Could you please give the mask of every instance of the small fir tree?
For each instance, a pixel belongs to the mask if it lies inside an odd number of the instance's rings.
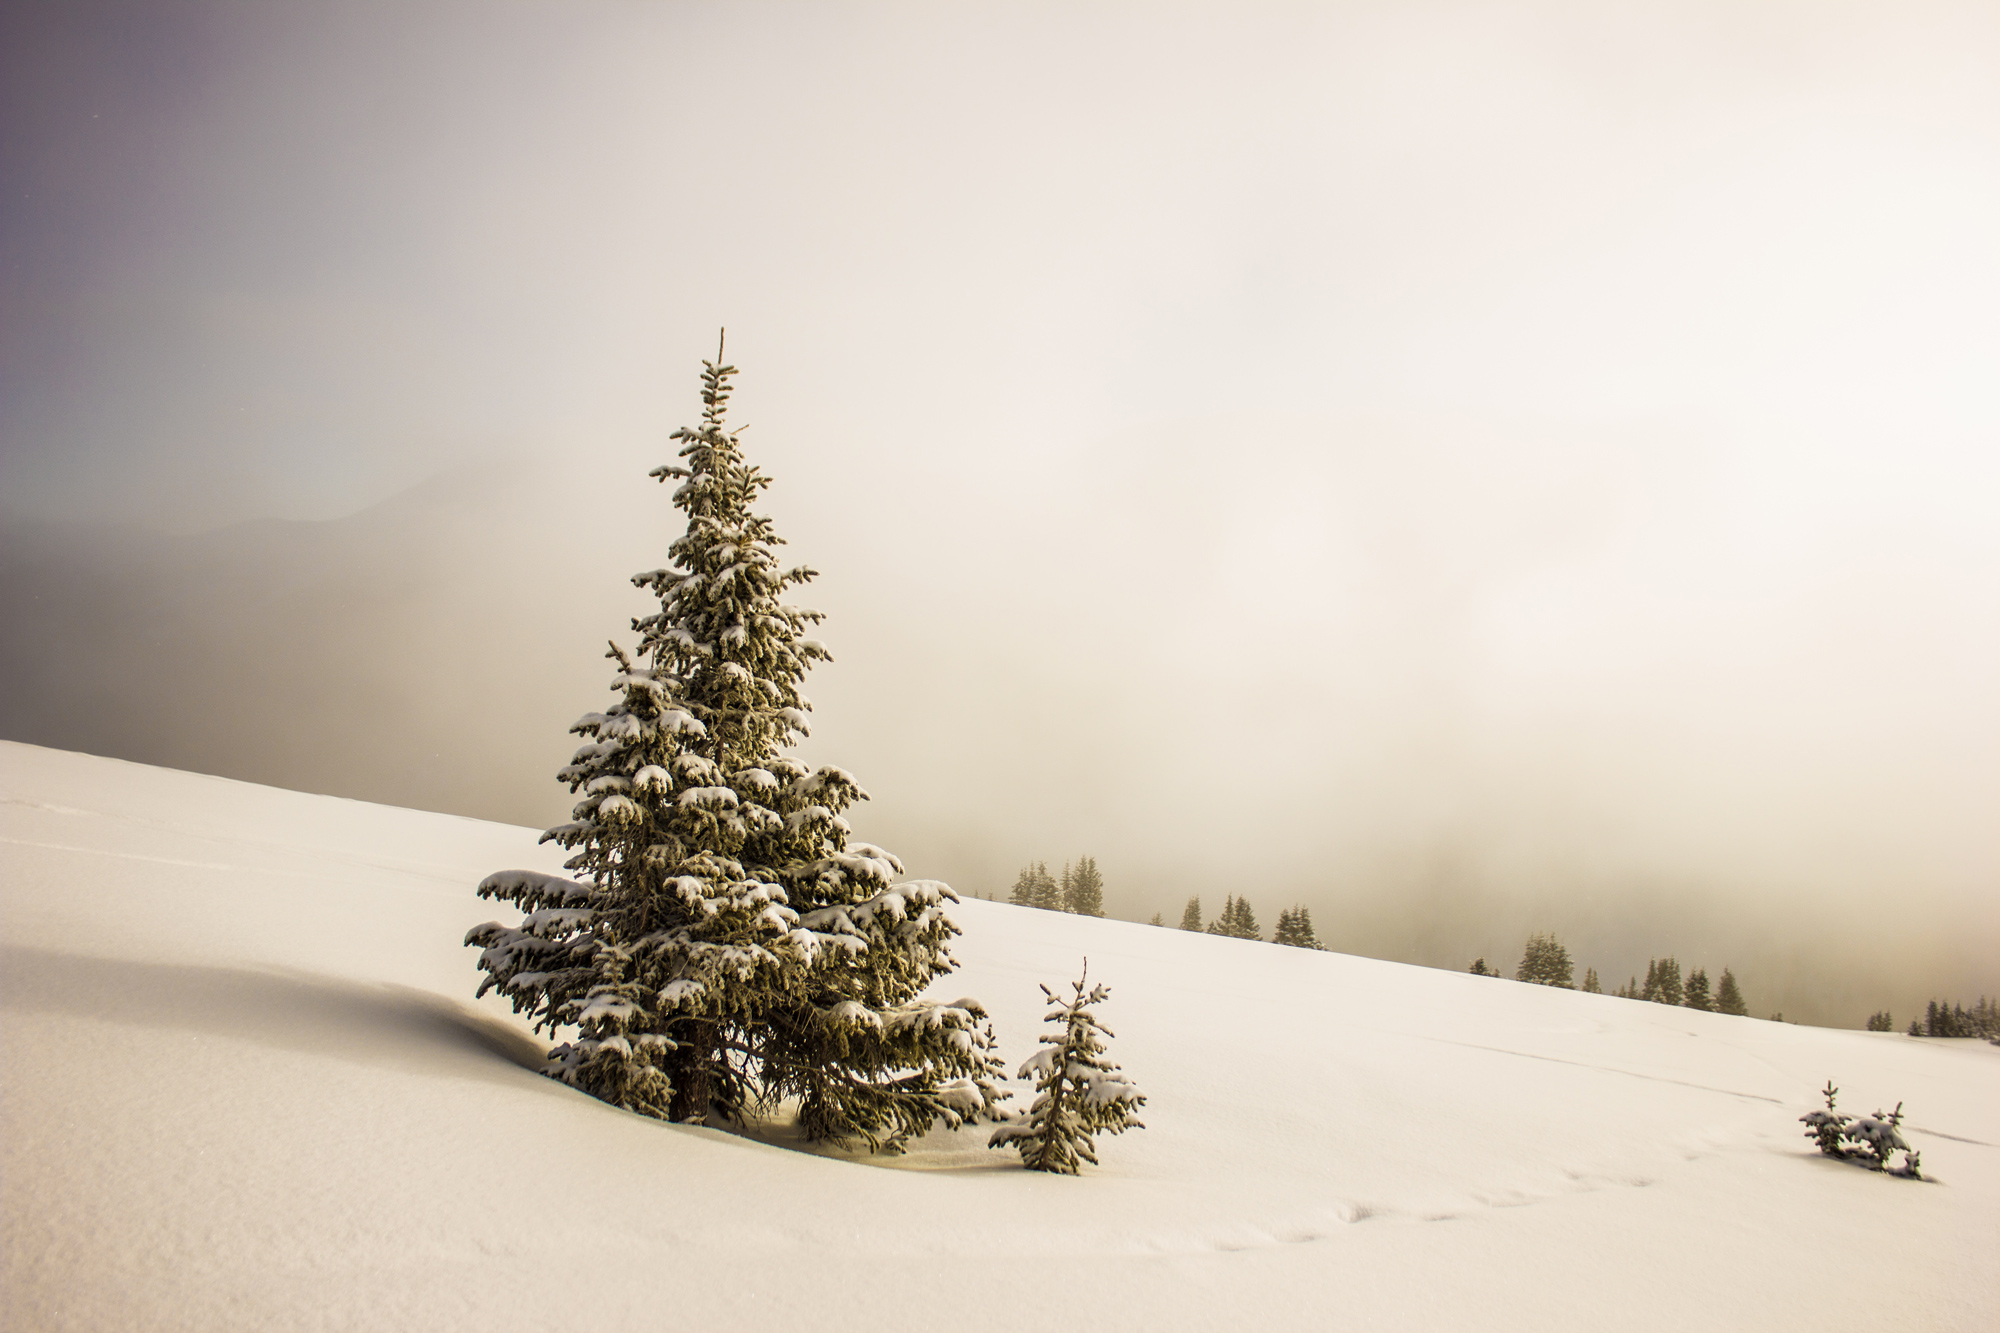
[[[1068,873],[1065,900],[1066,910],[1076,914],[1103,918],[1105,914],[1103,899],[1104,881],[1093,857],[1085,856],[1079,859],[1073,872]]]
[[[1747,1006],[1736,979],[1730,969],[1725,967],[1716,988],[1714,1010],[1719,1013],[1747,1017]]]
[[[942,1118],[950,1123],[991,1108],[996,1071],[985,1012],[974,1000],[939,1005],[917,996],[955,966],[946,944],[958,931],[943,907],[957,897],[937,881],[894,882],[903,872],[893,855],[850,839],[841,811],[866,795],[842,769],[810,766],[784,753],[806,733],[809,706],[798,687],[810,665],[830,655],[804,632],[821,617],[783,601],[813,570],[779,566],[772,522],[750,508],[769,483],[723,425],[733,366],[705,362],[702,425],[675,432],[682,461],[652,475],[681,482],[672,501],[688,518],[668,566],[633,578],[659,597],[659,611],[636,621],[640,661],[612,644],[618,702],[574,725],[586,742],[559,776],[580,799],[570,821],[544,835],[569,849],[574,881],[522,870],[489,875],[478,890],[525,913],[518,927],[489,921],[465,937],[480,948],[481,994],[496,988],[541,1031],[574,1033],[551,1051],[550,1075],[614,1104],[651,1116],[691,1122],[796,1098],[806,1134],[892,1147]]]
[[[1893,1021],[1889,1010],[1874,1012],[1866,1022],[1866,1031],[1887,1033],[1893,1031]]]
[[[1184,909],[1179,928],[1186,931],[1200,931],[1204,929],[1199,895],[1190,897]]]
[[[1049,1007],[1045,1020],[1059,1031],[1041,1038],[1042,1047],[1021,1066],[1017,1077],[1035,1080],[1035,1100],[1021,1121],[1001,1125],[992,1133],[989,1147],[1016,1147],[1026,1169],[1076,1175],[1082,1162],[1098,1165],[1092,1136],[1144,1127],[1134,1114],[1147,1098],[1105,1053],[1104,1039],[1115,1035],[1099,1022],[1090,1008],[1108,999],[1109,989],[1101,984],[1086,990],[1087,959],[1082,977],[1072,984],[1073,994],[1068,1000],[1043,985]]]
[[[1473,960],[1468,969],[1472,975],[1497,977],[1500,975],[1496,968],[1489,966],[1483,956]]]
[[[1594,967],[1586,969],[1586,975],[1581,989],[1585,993],[1597,994],[1602,992],[1601,984]]]
[[[1522,960],[1517,969],[1516,980],[1563,988],[1573,988],[1573,965],[1564,946],[1551,934],[1538,934],[1530,936],[1525,947]]]
[[[1162,913],[1156,911],[1151,917],[1148,924],[1155,927],[1164,927],[1165,923]]]
[[[1704,1011],[1713,1011],[1715,1006],[1710,994],[1708,977],[1703,969],[1695,969],[1688,975],[1684,988],[1683,1003],[1684,1007]]]

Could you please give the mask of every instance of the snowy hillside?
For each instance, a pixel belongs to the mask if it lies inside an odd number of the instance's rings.
[[[994,1011],[1010,1067],[1033,1048],[1043,982],[1067,983],[1088,955],[1117,1057],[1148,1092],[1147,1129],[1102,1142],[1103,1167],[1074,1179],[1029,1174],[974,1132],[935,1134],[899,1161],[846,1161],[618,1113],[527,1072],[537,1048],[500,1006],[475,1005],[465,928],[492,915],[471,886],[495,868],[557,868],[530,830],[289,792],[15,744],[0,745],[0,892],[5,894],[4,1309],[8,1330],[167,1329],[1135,1328],[1987,1330],[2000,1325],[2000,1049],[1739,1019],[1342,956],[967,901],[951,993],[977,996]],[[1853,1112],[1904,1102],[1931,1182],[1892,1180],[1816,1156],[1796,1123],[1830,1076]]]

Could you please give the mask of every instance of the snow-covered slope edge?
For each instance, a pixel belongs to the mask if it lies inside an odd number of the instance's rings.
[[[1073,978],[1083,956],[1109,985],[1113,1053],[1148,1091],[1147,1129],[1105,1143],[1104,1168],[1075,1180],[1029,1175],[973,1134],[935,1136],[888,1170],[612,1112],[525,1071],[535,1049],[501,1008],[474,1007],[465,927],[492,914],[470,885],[501,866],[556,867],[533,831],[271,789],[27,746],[0,743],[0,894],[4,894],[4,1323],[9,1329],[767,1327],[1017,1327],[1032,1308],[1117,1327],[1543,1328],[1609,1320],[1624,1328],[1986,1329],[2000,1322],[2000,1049],[1729,1018],[1345,957],[967,901],[953,992],[979,996],[994,1010],[1010,1062],[1033,1047],[1042,982]],[[1904,1100],[1933,1184],[1889,1180],[1814,1156],[1795,1120],[1830,1075],[1855,1111]]]

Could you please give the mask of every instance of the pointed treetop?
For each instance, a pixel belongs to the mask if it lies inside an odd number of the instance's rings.
[[[703,421],[705,426],[719,429],[724,418],[728,400],[732,391],[727,381],[736,369],[723,361],[727,328],[719,330],[717,356],[713,362],[704,362],[701,399],[703,404]]]

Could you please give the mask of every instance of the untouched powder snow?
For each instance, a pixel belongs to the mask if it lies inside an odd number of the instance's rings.
[[[2000,1047],[1773,1024],[1344,956],[973,901],[952,909],[965,932],[940,997],[978,996],[994,1013],[1010,1070],[1036,1046],[1043,983],[1067,985],[1088,955],[1114,1057],[1147,1092],[1146,1129],[1098,1141],[1104,1165],[1075,1179],[1027,1173],[979,1127],[934,1135],[887,1162],[791,1150],[781,1127],[762,1138],[646,1122],[529,1073],[541,1046],[498,1004],[478,1003],[466,928],[493,915],[471,888],[499,868],[560,869],[532,830],[290,792],[17,744],[0,744],[0,998],[4,998],[4,1306],[6,1329],[1015,1329],[1061,1324],[1099,1328],[1992,1330],[2000,1320]],[[1852,1114],[1906,1103],[1904,1130],[1932,1181],[1894,1180],[1817,1156],[1798,1121],[1830,1076]]]

